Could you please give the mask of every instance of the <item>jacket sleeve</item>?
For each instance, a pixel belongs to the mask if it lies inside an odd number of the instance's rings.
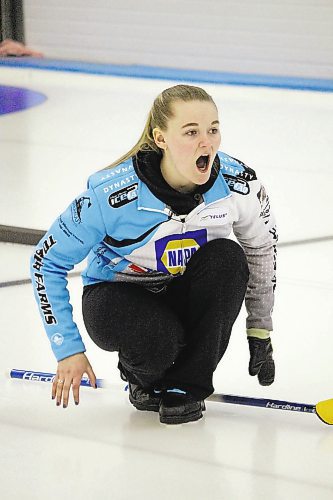
[[[106,232],[96,195],[93,190],[89,189],[74,200],[72,204],[61,214],[38,244],[31,258],[31,277],[35,296],[44,325],[54,353],[58,361],[76,353],[84,352],[85,348],[76,324],[73,320],[69,294],[67,287],[67,274],[74,266],[85,258],[93,246],[104,238]]]
[[[269,198],[263,185],[257,180],[249,182],[250,192],[245,196],[239,195],[238,201],[239,217],[234,223],[233,228],[236,237],[243,248],[247,258],[250,273],[248,285],[245,297],[245,303],[248,314],[246,324],[247,329],[252,328],[265,329],[271,331],[273,327],[271,318],[274,302],[274,294],[276,283],[276,246],[278,237],[274,217],[271,211]]]

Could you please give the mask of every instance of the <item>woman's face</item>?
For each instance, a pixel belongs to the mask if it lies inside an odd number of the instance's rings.
[[[212,102],[200,101],[189,101],[191,102],[177,101],[172,105],[173,116],[168,122],[166,132],[154,128],[154,138],[156,143],[163,151],[163,157],[161,163],[161,170],[165,179],[173,188],[184,192],[193,190],[196,185],[201,185],[207,182],[210,176],[212,165],[220,144],[221,138],[219,127],[218,114],[216,107]]]

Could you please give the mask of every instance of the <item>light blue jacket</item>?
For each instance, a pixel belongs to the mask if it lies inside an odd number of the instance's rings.
[[[107,281],[133,281],[154,290],[183,273],[192,254],[210,240],[235,236],[245,251],[250,269],[250,278],[245,301],[248,313],[247,328],[260,328],[272,330],[271,313],[274,299],[277,235],[268,197],[255,172],[237,160],[219,151],[221,168],[215,183],[202,197],[202,202],[188,214],[183,216],[174,214],[171,209],[158,199],[138,177],[133,168],[132,159],[113,168],[100,171],[90,176],[86,191],[77,197],[53,224],[36,248],[31,260],[31,274],[35,295],[48,337],[57,360],[85,351],[81,336],[73,319],[67,286],[67,273],[78,263],[88,256],[88,264],[82,275],[84,285]]]

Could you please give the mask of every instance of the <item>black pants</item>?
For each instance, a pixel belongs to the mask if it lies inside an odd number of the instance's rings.
[[[160,387],[177,388],[189,391],[199,399],[205,398],[214,391],[212,380],[213,374],[227,347],[233,325],[239,313],[244,297],[248,280],[248,266],[244,252],[238,244],[229,239],[218,239],[208,243],[197,251],[191,258],[183,275],[172,280],[165,290],[159,293],[153,293],[136,284],[121,282],[105,282],[85,287],[83,294],[83,316],[86,328],[93,341],[102,349],[119,352],[119,360],[130,382],[138,383],[144,387]]]

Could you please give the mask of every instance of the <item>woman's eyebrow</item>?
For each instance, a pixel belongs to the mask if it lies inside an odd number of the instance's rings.
[[[188,123],[184,125],[180,128],[184,128],[190,126],[197,126],[200,124],[196,123]]]
[[[184,125],[180,128],[185,128],[189,126],[199,126],[199,124],[197,123],[188,123]],[[212,122],[211,125],[219,124],[219,120],[216,120]]]

